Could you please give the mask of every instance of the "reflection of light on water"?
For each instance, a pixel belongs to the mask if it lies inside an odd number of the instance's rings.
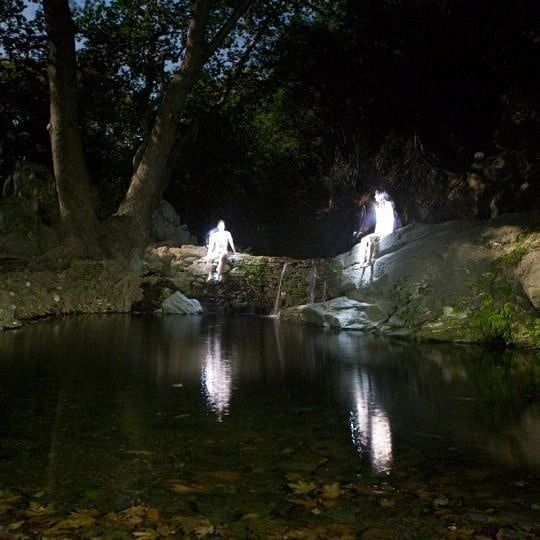
[[[390,426],[387,417],[379,411],[372,416],[371,437],[371,458],[373,466],[378,472],[389,472],[392,459],[392,444]]]
[[[353,443],[361,455],[369,453],[372,465],[376,472],[390,472],[392,457],[392,443],[390,425],[388,419],[382,410],[378,409],[374,404],[374,393],[366,374],[362,373],[354,378],[353,388],[354,410],[350,411],[350,429]]]
[[[201,377],[204,395],[208,405],[217,415],[218,421],[222,421],[223,417],[227,415],[232,391],[232,377],[230,359],[222,355],[219,335],[213,335],[208,337],[206,354],[203,363]]]

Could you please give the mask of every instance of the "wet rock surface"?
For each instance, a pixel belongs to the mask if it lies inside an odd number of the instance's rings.
[[[151,227],[150,234],[152,239],[157,242],[164,241],[170,242],[174,245],[197,243],[197,238],[190,233],[186,224],[182,224],[180,218],[172,205],[168,202],[162,199],[159,204],[158,208],[153,212],[151,220]]]

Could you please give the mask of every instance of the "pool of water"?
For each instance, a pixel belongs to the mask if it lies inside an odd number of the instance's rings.
[[[232,536],[256,534],[250,519],[274,528],[276,537],[310,524],[346,524],[351,535],[377,524],[377,512],[405,522],[411,512],[423,523],[433,519],[449,532],[464,525],[467,513],[493,517],[495,511],[521,512],[525,534],[533,534],[538,492],[537,474],[540,469],[540,365],[537,352],[492,352],[476,347],[402,342],[353,333],[337,333],[258,317],[134,317],[114,315],[46,321],[0,335],[0,489],[55,506],[60,513],[88,507],[101,514],[144,504],[159,509],[161,516],[199,516],[230,528]],[[495,531],[515,526],[511,520],[491,528]],[[477,521],[489,537],[488,521]],[[260,538],[273,536],[259,531]]]

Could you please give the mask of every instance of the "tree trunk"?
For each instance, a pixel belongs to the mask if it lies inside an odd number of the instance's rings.
[[[61,218],[67,234],[80,254],[88,255],[97,252],[97,221],[95,212],[89,175],[86,166],[78,120],[77,103],[77,84],[74,28],[67,0],[44,0],[45,21],[48,38],[48,73],[50,97],[50,122],[49,126],[55,179]]]
[[[142,238],[148,228],[151,213],[159,201],[166,186],[169,158],[176,139],[178,118],[184,108],[188,95],[200,77],[205,63],[220,45],[249,6],[251,0],[241,0],[230,17],[209,43],[205,37],[209,15],[210,4],[209,0],[198,0],[195,6],[187,37],[186,54],[181,67],[171,81],[166,91],[140,161],[131,179],[130,186],[115,215],[129,219],[131,231]]]

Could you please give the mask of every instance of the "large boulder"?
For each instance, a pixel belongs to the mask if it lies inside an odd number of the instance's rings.
[[[471,342],[486,341],[532,347],[540,347],[540,324],[537,311],[540,301],[539,212],[503,215],[492,220],[475,222],[455,221],[434,225],[416,224],[405,227],[380,240],[378,253],[371,266],[363,268],[361,248],[359,244],[350,251],[334,258],[336,268],[333,286],[334,294],[378,305],[388,314],[387,321],[376,328],[383,333],[398,334],[405,330],[421,338]]]
[[[532,304],[537,310],[540,310],[540,249],[538,249],[524,255],[519,264],[516,270],[516,274],[522,286],[524,291]]]
[[[377,256],[370,267],[363,268],[361,264],[362,256],[359,243],[349,252],[335,258],[336,263],[342,268],[341,281],[338,288],[348,296],[361,300],[389,299],[394,295],[396,286],[403,284],[410,286],[414,284],[422,285],[437,284],[437,297],[443,304],[450,302],[464,294],[472,285],[477,276],[487,269],[493,258],[488,248],[482,244],[480,227],[476,224],[455,221],[432,226],[421,224],[410,225],[381,239]]]
[[[161,200],[159,205],[152,215],[150,232],[152,240],[156,242],[165,242],[178,245],[187,244],[197,244],[197,238],[191,234],[186,225],[181,223],[180,218],[171,204],[164,200]]]
[[[161,306],[164,314],[175,314],[190,315],[202,313],[203,309],[199,301],[195,299],[190,299],[178,291],[177,291],[162,302]]]
[[[296,306],[284,309],[280,313],[280,319],[302,322],[318,326],[344,330],[372,331],[386,318],[385,313],[372,304],[361,302],[345,297],[339,297],[329,301]]]

